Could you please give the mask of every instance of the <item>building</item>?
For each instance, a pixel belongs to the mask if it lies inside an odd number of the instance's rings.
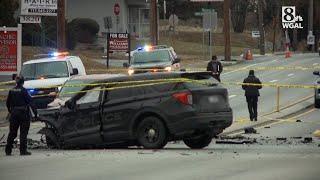
[[[148,0],[89,0],[66,0],[66,17],[68,21],[77,18],[89,18],[95,20],[100,26],[100,30],[99,35],[104,35],[108,32],[129,32],[133,36],[140,39],[148,38],[150,34],[149,15],[150,17],[149,8],[149,4]],[[111,28],[109,29],[105,27],[105,21],[110,20]],[[116,15],[117,10],[114,9],[119,9],[119,15]]]

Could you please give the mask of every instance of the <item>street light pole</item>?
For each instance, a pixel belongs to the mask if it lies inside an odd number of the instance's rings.
[[[59,51],[62,51],[66,49],[66,37],[65,20],[65,0],[58,0],[57,25],[57,47]]]

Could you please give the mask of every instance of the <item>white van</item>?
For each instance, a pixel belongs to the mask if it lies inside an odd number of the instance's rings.
[[[63,84],[69,79],[73,76],[80,75],[86,75],[85,69],[83,64],[80,58],[76,56],[67,56],[61,55],[57,53],[50,57],[28,61],[24,63],[21,69],[20,75],[22,75],[25,79],[24,87],[28,90],[29,94],[33,97],[33,102],[37,108],[46,108],[49,103],[53,101],[55,97],[54,94],[58,92]],[[14,79],[16,75],[14,73],[13,77]]]

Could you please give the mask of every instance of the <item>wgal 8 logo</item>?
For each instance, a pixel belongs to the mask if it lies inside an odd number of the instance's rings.
[[[302,25],[303,18],[300,16],[296,15],[296,10],[295,6],[282,6],[282,27],[285,28],[295,29],[296,28],[301,29],[303,28]]]

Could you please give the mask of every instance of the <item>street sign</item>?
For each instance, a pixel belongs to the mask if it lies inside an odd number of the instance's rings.
[[[120,13],[120,5],[117,3],[115,3],[113,10],[114,10],[114,13],[117,17]]]
[[[315,37],[312,32],[313,31],[309,31],[309,33],[307,37],[307,45],[314,45],[315,43]]]
[[[253,38],[260,38],[260,31],[252,31],[251,33]]]
[[[216,12],[213,10],[204,10],[203,15],[203,27],[205,31],[211,31],[211,29],[215,29],[217,28],[218,20],[217,16],[217,12]]]
[[[47,16],[57,16],[57,0],[21,0],[21,15],[30,15]]]
[[[177,26],[179,21],[179,19],[177,15],[173,14],[171,14],[169,18],[169,25],[172,26]]]
[[[19,23],[17,28],[5,28],[7,27],[0,28],[0,75],[12,75],[12,74],[20,72],[21,66],[21,46],[22,42],[21,35],[21,23],[20,25]]]
[[[27,23],[36,24],[40,24],[41,22],[41,16],[20,16],[20,23]]]

